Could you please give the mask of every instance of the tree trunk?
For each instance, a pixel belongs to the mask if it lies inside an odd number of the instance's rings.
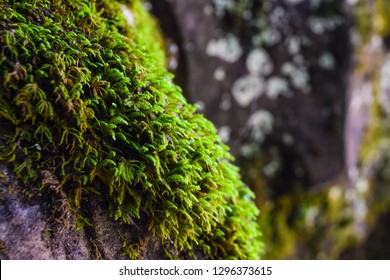
[[[389,206],[385,197],[378,197],[378,193],[388,194],[383,185],[388,179],[385,175],[387,168],[387,144],[388,92],[386,83],[389,29],[387,4],[383,1],[326,1],[216,1],[210,0],[192,1],[168,0],[163,1],[151,0],[153,12],[159,19],[167,37],[179,45],[178,81],[183,87],[188,99],[200,105],[200,111],[215,123],[223,140],[229,145],[241,169],[244,181],[255,191],[262,218],[266,248],[265,258],[351,258],[382,257],[384,253],[373,245],[377,241],[370,236],[382,237],[388,225]],[[382,210],[372,211],[374,201],[381,205]]]

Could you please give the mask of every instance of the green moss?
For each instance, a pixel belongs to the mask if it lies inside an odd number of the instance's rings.
[[[6,179],[7,177],[5,173],[1,171],[0,172],[0,182]]]
[[[261,221],[264,237],[267,242],[264,258],[269,259],[340,259],[346,251],[351,249],[361,242],[361,238],[356,232],[354,222],[354,218],[350,203],[347,201],[345,187],[340,185],[330,185],[320,191],[297,191],[293,194],[282,196],[272,202],[269,202],[263,205],[262,210],[264,217]]]
[[[143,7],[141,1],[128,1],[134,16],[134,20],[136,27],[139,39],[141,39],[142,43],[149,52],[152,53],[154,58],[161,63],[161,65],[166,67],[168,63],[166,53],[163,49],[166,49],[165,43],[162,38],[160,34],[162,33],[160,28],[154,18],[151,17]]]
[[[373,34],[377,34],[383,37],[386,37],[390,35],[390,8],[386,0],[376,0],[372,3],[368,3],[365,1],[360,0],[354,8],[353,12],[355,19],[358,32],[363,42],[367,42]]]
[[[69,0],[59,1],[30,0],[26,1],[0,1],[0,121],[9,128],[9,133],[3,137],[7,144],[0,147],[0,160],[12,162],[16,175],[24,184],[35,186],[43,193],[50,193],[50,185],[62,190],[79,216],[78,226],[89,222],[82,210],[87,194],[96,192],[98,184],[106,187],[102,193],[110,201],[111,215],[116,220],[127,223],[146,215],[150,220],[149,229],[160,237],[169,254],[170,242],[185,257],[195,257],[193,250],[199,248],[209,258],[254,259],[259,257],[261,245],[256,220],[258,211],[251,199],[253,195],[242,183],[226,146],[222,144],[213,125],[202,116],[195,113],[196,108],[185,101],[179,88],[172,83],[172,78],[162,66],[164,62],[154,33],[150,34],[155,25],[143,10],[138,0],[125,2],[134,13],[136,28],[129,27],[121,13],[121,4],[116,1],[103,0],[99,1]],[[129,256],[136,258],[136,245],[129,243]]]
[[[374,26],[375,28],[381,36],[386,37],[390,35],[390,8],[388,4],[388,1],[384,0],[377,0],[375,1],[376,9],[376,13],[374,22]]]
[[[370,108],[370,119],[369,124],[365,132],[365,139],[363,139],[364,142],[362,146],[360,154],[361,160],[363,166],[368,165],[378,156],[378,153],[381,153],[381,147],[385,148],[388,144],[387,136],[389,132],[389,127],[387,118],[385,113],[379,102],[378,97],[378,92],[377,87],[378,79],[373,79],[373,87],[376,89],[373,97],[373,101]]]

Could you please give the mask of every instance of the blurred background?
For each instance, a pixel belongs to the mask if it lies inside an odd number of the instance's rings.
[[[222,140],[229,146],[241,171],[243,181],[256,193],[256,202],[261,211],[259,218],[265,244],[264,259],[390,259],[390,75],[390,4],[387,0],[145,0],[145,7],[155,15],[164,34],[169,61],[167,67],[176,75],[176,81],[189,101],[198,105],[198,110],[214,123]]]

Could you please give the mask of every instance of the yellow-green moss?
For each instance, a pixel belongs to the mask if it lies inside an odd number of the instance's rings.
[[[367,42],[372,34],[377,34],[383,37],[387,37],[390,33],[390,7],[387,0],[376,0],[371,3],[363,0],[359,0],[353,10],[354,17],[356,24],[357,29],[360,36],[363,42]]]
[[[386,115],[381,106],[378,99],[378,87],[379,79],[373,78],[371,82],[374,89],[374,94],[372,103],[370,107],[370,117],[369,124],[365,132],[365,136],[363,140],[363,144],[361,148],[360,156],[362,166],[367,165],[375,159],[381,151],[382,144],[389,145],[388,140],[389,128]]]
[[[389,4],[387,0],[376,0],[375,2],[376,10],[376,14],[374,14],[374,24],[375,30],[377,30],[380,35],[384,37],[390,35],[390,8]]]
[[[262,212],[264,216],[260,223],[263,228],[264,239],[268,240],[265,249],[264,259],[294,259],[298,258],[311,259],[339,259],[345,251],[352,248],[362,240],[355,231],[350,204],[347,202],[345,186],[337,185],[330,185],[321,191],[297,191],[293,194],[283,196],[279,198],[272,203],[269,202],[262,207]]]
[[[232,157],[217,135],[214,126],[201,115],[195,113],[196,108],[185,101],[179,88],[172,83],[172,77],[162,66],[164,62],[154,33],[148,33],[155,27],[138,0],[122,2],[105,0],[89,1],[79,0],[49,1],[45,0],[0,1],[0,121],[10,132],[2,138],[7,144],[0,147],[0,160],[12,162],[17,177],[24,183],[50,194],[50,185],[62,190],[75,210],[79,213],[79,225],[90,223],[83,211],[83,204],[87,193],[95,193],[98,183],[106,187],[102,193],[110,202],[111,215],[116,220],[128,223],[144,214],[150,218],[149,228],[170,248],[172,242],[176,250],[185,252],[184,257],[194,257],[193,250],[198,247],[208,258],[239,259],[254,259],[259,257],[261,246],[256,219],[259,212],[252,201],[253,194],[240,180],[237,168],[230,163]],[[136,27],[129,26],[120,12],[123,4],[133,11]],[[136,258],[135,250],[129,250],[129,257]]]

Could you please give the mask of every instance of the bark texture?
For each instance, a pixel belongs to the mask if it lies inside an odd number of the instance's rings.
[[[262,216],[260,222],[265,232],[266,258],[383,258],[386,254],[375,243],[388,244],[381,237],[388,226],[387,191],[383,185],[387,180],[387,139],[388,99],[387,73],[389,41],[388,8],[383,0],[363,1],[289,1],[285,0],[263,1],[223,1],[211,0],[189,1],[172,0],[152,1],[153,12],[159,19],[167,37],[179,45],[178,82],[182,84],[188,99],[199,104],[202,112],[217,125],[221,137],[231,148],[246,183],[255,191]],[[292,64],[294,69],[291,77],[286,71]],[[254,51],[263,55],[258,61]],[[279,82],[279,91],[272,87]],[[240,100],[239,96],[247,96],[247,100]],[[260,69],[252,68],[256,62]],[[186,74],[185,79],[181,78],[182,72]]]

